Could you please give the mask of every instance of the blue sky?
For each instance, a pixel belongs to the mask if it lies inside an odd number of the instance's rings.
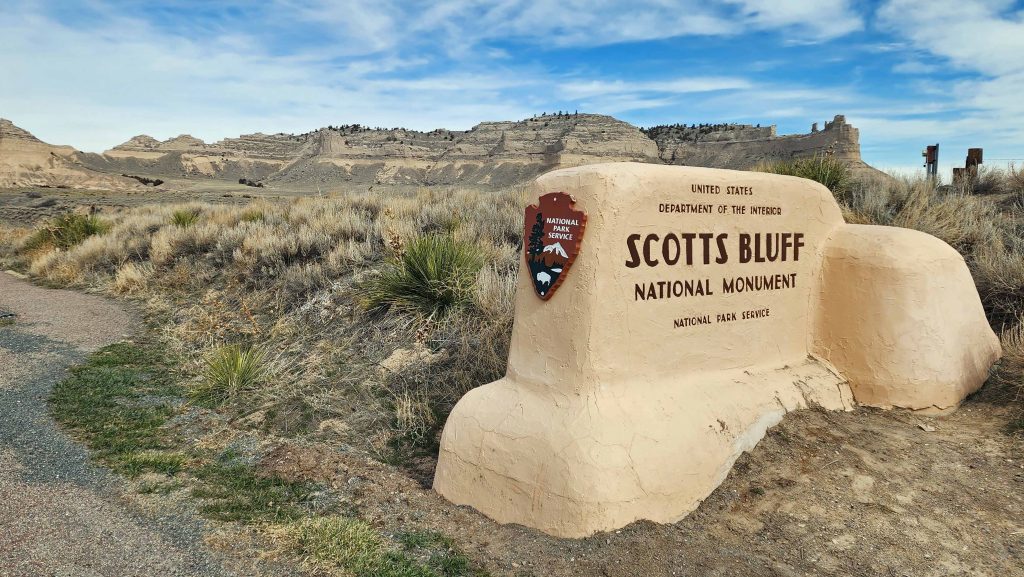
[[[885,0],[881,2],[804,0],[703,0],[610,2],[601,0],[397,1],[268,0],[264,2],[162,1],[76,1],[30,2],[7,0],[0,4],[0,114],[47,141],[99,152],[142,132],[163,139],[185,132],[209,141],[250,132],[302,132],[330,124],[466,129],[482,120],[520,119],[544,111],[571,110],[609,114],[637,125],[714,122],[777,124],[780,134],[802,132],[840,112],[860,130],[865,160],[884,169],[916,170],[925,144],[941,142],[943,169],[962,162],[967,146],[983,146],[990,165],[1024,158],[1024,5],[1003,0]]]

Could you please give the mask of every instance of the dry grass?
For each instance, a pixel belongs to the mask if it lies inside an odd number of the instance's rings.
[[[5,234],[0,254],[38,279],[58,285],[93,288],[142,300],[163,318],[166,339],[190,364],[183,369],[197,395],[239,418],[257,411],[267,416],[263,426],[276,435],[314,432],[325,419],[342,419],[349,427],[345,441],[374,451],[391,461],[432,450],[448,411],[466,390],[502,376],[505,367],[525,195],[521,189],[495,193],[464,190],[427,190],[411,195],[350,194],[277,203],[261,200],[235,207],[196,203],[146,206],[102,218],[102,229],[61,250],[36,248],[28,241],[41,233]],[[395,270],[415,273],[403,280],[389,311],[372,314],[365,308],[368,286]],[[272,378],[246,363],[232,343],[245,343],[275,367]],[[425,351],[411,356],[415,361],[385,370],[381,364],[408,351]],[[440,254],[428,250],[424,258],[408,262],[426,244],[454,249]],[[459,274],[455,285],[443,282],[450,268]]]
[[[32,231],[7,229],[0,243],[0,258],[50,283],[98,289],[139,299],[164,319],[165,338],[189,364],[183,368],[197,391],[211,382],[207,360],[232,343],[246,343],[274,363],[273,378],[260,378],[244,386],[226,385],[214,396],[227,416],[265,415],[259,426],[275,434],[317,434],[321,421],[344,422],[345,428],[329,428],[334,439],[373,451],[387,461],[405,464],[431,458],[448,411],[467,390],[500,377],[505,372],[526,193],[516,189],[497,193],[466,190],[427,190],[410,195],[347,194],[277,203],[261,200],[235,207],[195,203],[142,207],[104,218],[104,229],[63,250],[31,246]],[[1014,332],[1024,314],[1024,232],[1020,204],[912,179],[846,184],[840,196],[847,221],[916,228],[945,240],[966,256],[992,325],[1004,335],[1008,353],[1000,382],[1013,389],[1024,381],[1011,359]],[[459,270],[457,293],[443,314],[432,314],[438,298],[449,304],[445,291],[428,292],[428,304],[367,311],[367,290],[377,280],[408,265],[403,259],[429,238],[469,252],[471,265]],[[418,290],[441,278],[425,276],[425,284],[400,285],[399,296],[420,298]],[[1001,173],[1011,191],[1021,171]],[[178,214],[194,215],[184,227]]]

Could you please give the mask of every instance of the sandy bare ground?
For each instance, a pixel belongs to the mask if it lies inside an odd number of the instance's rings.
[[[82,360],[87,352],[122,339],[136,327],[132,316],[114,302],[81,293],[36,287],[0,271],[0,310],[16,313],[15,323],[0,326],[0,577],[64,576],[68,577],[186,575],[218,576],[227,574],[202,543],[202,525],[186,515],[174,511],[145,516],[125,506],[121,481],[90,463],[86,451],[61,432],[47,413],[46,397],[53,384],[65,375],[66,367]]]
[[[451,536],[461,549],[496,576],[533,577],[573,576],[654,577],[857,575],[867,577],[1024,576],[1024,437],[1006,432],[1010,411],[1004,406],[973,398],[954,414],[932,419],[904,412],[861,409],[846,413],[808,410],[792,413],[749,453],[742,456],[727,479],[697,510],[676,524],[635,523],[622,529],[579,540],[553,538],[520,526],[499,525],[469,508],[453,506],[428,488],[388,466],[341,452],[330,446],[286,442],[268,454],[263,464],[280,475],[323,481],[364,518],[387,533],[426,527]]]

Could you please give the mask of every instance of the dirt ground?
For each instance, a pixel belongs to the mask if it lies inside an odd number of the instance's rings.
[[[299,187],[258,188],[219,180],[202,180],[170,179],[167,183],[155,188],[147,188],[138,192],[122,192],[102,190],[82,190],[55,188],[25,187],[10,189],[0,189],[0,222],[18,225],[29,225],[75,209],[83,210],[93,206],[102,212],[115,212],[122,209],[147,204],[198,202],[207,202],[217,204],[244,204],[258,198],[273,200],[287,200],[303,196],[330,195],[336,189],[311,190]],[[388,187],[389,192],[414,193],[420,187]],[[356,187],[351,190],[373,192],[374,186]]]
[[[791,414],[749,453],[742,456],[727,479],[693,514],[673,525],[638,522],[620,530],[580,540],[556,539],[520,526],[501,526],[466,507],[454,507],[398,470],[328,446],[284,442],[271,449],[262,460],[264,468],[292,477],[326,481],[361,515],[386,532],[427,528],[449,534],[468,555],[484,564],[494,575],[535,576],[659,576],[756,575],[788,577],[799,575],[930,576],[1024,576],[1024,437],[1007,433],[1007,408],[973,399],[952,415],[930,419],[904,412],[861,409],[848,413],[802,411]]]
[[[124,208],[156,203],[180,203],[194,201],[229,204],[250,202],[255,198],[281,199],[298,196],[302,192],[263,189],[212,181],[208,186],[148,189],[142,192],[132,193],[104,191],[30,187],[14,189],[0,189],[0,222],[17,225],[30,225],[53,217],[58,214],[78,209],[84,210],[94,206],[101,212],[115,212]]]

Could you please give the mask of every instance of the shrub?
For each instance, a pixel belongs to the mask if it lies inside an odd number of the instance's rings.
[[[1019,167],[1012,163],[1010,163],[1007,169],[1006,174],[1007,185],[1010,190],[1017,192],[1024,192],[1024,165]]]
[[[103,234],[110,229],[110,225],[94,215],[68,213],[56,217],[30,236],[24,245],[27,250],[34,250],[49,247],[65,250],[80,243],[90,236]]]
[[[153,268],[151,264],[128,262],[123,265],[117,270],[114,281],[113,287],[116,292],[124,294],[130,294],[142,292],[148,287],[149,278],[153,275]]]
[[[830,155],[817,155],[813,157],[779,161],[758,166],[756,170],[763,172],[800,177],[816,181],[827,187],[840,199],[844,196],[852,180],[849,168],[846,163]]]
[[[1002,169],[996,167],[980,166],[975,174],[966,173],[963,177],[954,179],[953,186],[956,190],[966,194],[991,195],[999,195],[1012,192],[1012,182],[1009,174]]]
[[[199,218],[199,210],[180,209],[173,212],[172,217],[172,224],[182,228],[191,226],[197,222]]]
[[[1024,394],[1024,354],[1024,324],[1019,322],[1015,327],[1004,332],[1002,336],[1003,356],[998,367],[997,376],[999,380],[1011,386],[1018,395]]]
[[[240,217],[239,221],[248,222],[263,222],[265,219],[265,213],[261,209],[251,208],[244,211]]]
[[[1024,430],[1024,407],[1022,403],[1024,399],[1024,323],[1024,319],[1018,318],[1015,326],[1003,332],[1000,338],[1003,349],[1003,356],[996,368],[993,379],[998,386],[994,393],[995,399],[1004,402],[1009,402],[1017,407],[1008,426],[1009,430]]]
[[[216,348],[207,355],[200,381],[190,389],[190,393],[193,398],[201,402],[216,405],[235,398],[241,393],[253,391],[266,382],[270,376],[270,364],[266,350],[257,346],[244,346],[237,344],[228,344]]]
[[[411,242],[394,262],[388,263],[380,273],[359,285],[364,292],[363,303],[366,308],[372,310],[384,310],[389,309],[420,314],[429,317],[440,316],[473,300],[475,279],[483,264],[482,254],[475,245],[456,240],[447,235],[441,236],[430,235],[418,238]]]

